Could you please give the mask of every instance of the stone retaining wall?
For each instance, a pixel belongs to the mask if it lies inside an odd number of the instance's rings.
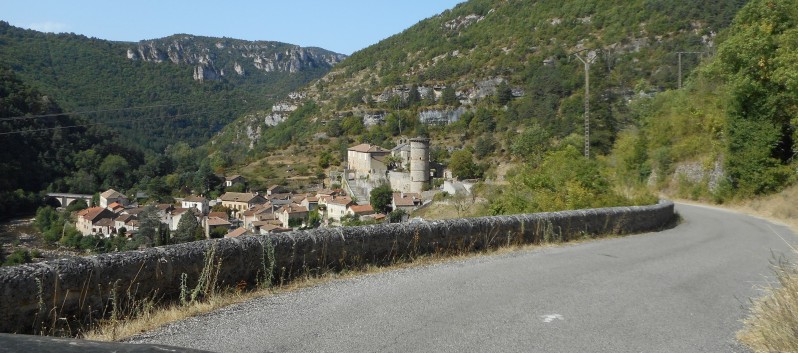
[[[118,309],[125,309],[125,304],[136,298],[158,298],[162,301],[175,300],[181,291],[181,276],[185,274],[188,288],[193,288],[205,265],[207,253],[213,248],[215,262],[221,263],[218,273],[218,283],[229,287],[244,283],[251,285],[263,279],[268,262],[267,249],[274,247],[273,281],[285,281],[304,274],[368,264],[387,264],[396,260],[423,254],[468,251],[511,244],[523,244],[575,239],[600,234],[618,234],[650,231],[664,228],[674,218],[674,204],[667,201],[650,206],[621,207],[544,213],[353,227],[328,228],[261,236],[209,240],[121,253],[115,253],[0,268],[0,332],[19,333],[36,333],[59,325],[73,331],[82,323],[108,314],[115,297]]]

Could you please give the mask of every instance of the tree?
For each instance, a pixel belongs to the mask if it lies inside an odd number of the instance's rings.
[[[224,227],[216,227],[211,230],[209,237],[212,239],[216,239],[223,238],[228,232],[230,230]]]
[[[497,87],[496,98],[499,105],[503,106],[508,104],[514,97],[512,93],[512,89],[510,87],[506,82],[501,82]]]
[[[139,214],[139,225],[138,236],[145,237],[151,241],[155,240],[158,234],[159,227],[161,223],[158,214],[158,210],[152,205],[147,205]]]
[[[306,228],[318,228],[321,223],[322,219],[321,215],[318,210],[314,210],[309,212],[308,217]]]
[[[205,194],[209,193],[212,188],[218,183],[218,181],[212,170],[208,161],[204,159],[200,164],[199,169],[194,173],[193,180],[193,190],[200,194]]]
[[[474,133],[487,132],[491,132],[495,130],[496,124],[492,115],[490,111],[484,108],[479,108],[474,116],[474,118],[470,121],[469,126],[470,132]]]
[[[125,186],[125,176],[130,167],[128,161],[122,156],[112,154],[105,157],[98,170],[100,174],[103,178],[106,186],[112,186],[121,187]]]
[[[400,208],[392,211],[388,214],[390,223],[401,223],[407,215],[407,212],[403,209]]]
[[[451,202],[458,214],[458,218],[462,218],[465,211],[469,209],[474,202],[472,198],[468,197],[465,193],[457,192],[451,198]]]
[[[412,106],[421,101],[421,97],[419,92],[418,87],[416,84],[412,84],[410,88],[408,94],[407,100],[407,104],[408,106]]]
[[[483,159],[494,151],[496,146],[496,142],[492,135],[486,135],[482,136],[476,141],[474,151],[475,149],[475,156],[479,159]]]
[[[541,157],[548,147],[547,144],[549,137],[549,133],[539,125],[536,123],[514,137],[510,148],[512,153],[523,160],[536,164],[540,162]]]
[[[324,151],[319,155],[318,166],[325,169],[329,167],[332,160],[332,156],[328,151]]]
[[[730,106],[728,110],[728,155],[726,159],[726,167],[733,185],[744,195],[774,192],[787,183],[794,174],[788,165],[796,155],[798,136],[798,81],[796,71],[798,44],[798,33],[795,29],[798,24],[798,12],[795,0],[759,0],[749,2],[737,15],[727,38],[718,49],[718,58],[713,69],[722,73],[730,88]]]
[[[174,243],[184,243],[194,241],[196,236],[197,231],[201,228],[196,218],[190,210],[183,214],[183,215],[178,223],[178,226],[174,233],[172,239]]]
[[[459,104],[454,87],[451,85],[447,85],[443,90],[441,95],[441,99],[443,103],[443,104],[453,106],[458,106]]]
[[[24,264],[32,262],[32,258],[28,250],[21,249],[17,249],[3,261],[0,265],[9,266]]]
[[[393,191],[389,184],[383,184],[371,190],[369,201],[374,210],[379,212],[386,213],[390,211],[393,195]]]
[[[341,125],[341,120],[339,119],[332,119],[327,122],[327,127],[326,131],[328,136],[331,137],[337,137],[342,135],[343,131],[343,129]]]
[[[484,172],[482,167],[476,164],[473,159],[471,151],[464,149],[453,152],[450,158],[449,168],[455,176],[461,179],[466,179],[481,178]]]

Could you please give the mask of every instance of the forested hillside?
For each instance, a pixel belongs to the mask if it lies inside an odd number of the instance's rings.
[[[162,152],[167,145],[182,141],[194,146],[202,144],[228,123],[244,113],[270,106],[273,97],[280,96],[327,72],[341,56],[321,49],[306,49],[277,42],[253,42],[182,35],[138,43],[114,42],[72,34],[47,34],[14,27],[0,20],[0,64],[10,68],[24,81],[58,101],[64,110],[71,112],[90,111],[82,115],[88,122],[101,122],[120,132],[123,138],[149,150]],[[295,69],[263,71],[255,69],[253,62],[258,58],[241,58],[244,52],[271,58],[273,66],[282,64]],[[304,54],[299,62],[291,54],[296,51]]]
[[[102,127],[68,127],[87,124],[85,120],[61,114],[62,110],[56,102],[20,81],[10,70],[0,68],[0,143],[3,147],[0,151],[0,218],[12,217],[18,214],[34,211],[42,199],[40,192],[49,186],[57,188],[53,183],[74,185],[73,191],[95,193],[97,186],[93,171],[89,174],[75,173],[83,168],[97,168],[108,155],[124,155],[134,164],[143,157],[142,153],[114,144],[119,136]],[[112,162],[107,164],[110,174],[125,173],[125,170],[110,170]],[[96,159],[97,165],[87,165]]]
[[[796,154],[798,147],[798,0],[756,0],[749,3],[740,11],[730,28],[723,34],[715,57],[699,69],[683,90],[666,92],[651,99],[640,100],[632,106],[636,116],[635,128],[627,130],[617,142],[613,157],[622,185],[651,184],[680,196],[694,198],[711,198],[721,202],[733,197],[745,198],[777,192],[796,181]]]
[[[485,177],[500,183],[511,183],[516,190],[545,188],[549,196],[526,200],[503,199],[501,190],[492,190],[494,213],[532,211],[555,206],[563,208],[615,203],[624,194],[638,194],[625,189],[609,195],[606,190],[614,188],[617,169],[604,161],[618,141],[640,126],[647,103],[689,81],[691,72],[716,55],[719,36],[746,1],[732,0],[698,3],[687,1],[584,1],[470,0],[350,56],[322,78],[301,90],[301,96],[282,99],[286,103],[302,108],[289,113],[284,123],[276,126],[265,125],[263,117],[275,111],[251,115],[228,126],[208,148],[215,160],[228,155],[228,167],[255,162],[261,169],[268,164],[268,155],[289,149],[293,155],[319,155],[319,166],[335,166],[345,158],[345,147],[365,141],[391,148],[400,136],[424,135],[432,137],[432,160],[448,165],[459,178]],[[590,60],[590,143],[592,159],[581,164],[558,167],[573,174],[563,178],[540,168],[557,168],[558,163],[580,163],[575,157],[582,154],[584,133],[585,69],[581,59]],[[639,158],[662,157],[661,174],[673,172],[672,156],[654,151]],[[645,187],[655,168],[649,165],[637,174]]]
[[[700,58],[714,55],[717,32],[727,26],[744,1],[729,0],[698,4],[687,1],[619,1],[585,2],[580,1],[472,0],[434,17],[427,19],[400,33],[352,55],[318,81],[302,90],[308,95],[300,104],[310,100],[317,104],[318,112],[309,116],[310,128],[292,136],[264,125],[261,119],[244,119],[220,137],[219,141],[236,143],[251,155],[308,139],[312,132],[325,132],[328,121],[335,126],[347,125],[342,134],[358,140],[388,145],[391,138],[398,135],[400,122],[404,135],[411,132],[424,120],[424,112],[431,111],[433,115],[452,111],[460,107],[475,113],[484,108],[481,117],[491,121],[486,132],[507,152],[512,142],[507,133],[538,125],[549,133],[552,140],[583,132],[584,67],[574,54],[596,57],[591,69],[591,145],[601,154],[609,151],[618,133],[630,119],[628,101],[641,94],[649,95],[675,88],[679,81],[679,52],[699,53],[682,55],[682,79],[699,64]],[[462,132],[471,122],[431,128],[448,136]],[[258,135],[244,132],[265,130]],[[355,121],[365,117],[365,124]]]

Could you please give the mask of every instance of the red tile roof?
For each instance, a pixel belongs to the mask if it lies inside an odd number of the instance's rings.
[[[209,218],[218,218],[226,220],[230,218],[229,217],[226,212],[210,212],[208,215]]]
[[[331,204],[343,205],[345,206],[350,204],[353,202],[351,198],[352,197],[344,196],[334,196],[332,197],[326,198],[326,203]]]
[[[363,215],[372,214],[375,212],[371,204],[368,204],[364,205],[352,205],[349,207],[352,211],[354,213],[359,215]]]
[[[225,225],[228,226],[232,224],[223,219],[215,217],[209,217],[207,221],[208,226],[223,226]]]
[[[112,216],[108,215],[111,212],[104,208],[100,207],[93,207],[91,208],[85,209],[78,212],[78,216],[83,218],[93,223],[94,222],[103,215],[104,210],[108,219]]]
[[[239,236],[251,234],[246,228],[240,227],[229,232],[224,236],[227,237],[237,237]]]
[[[421,202],[420,195],[416,193],[393,193],[393,201],[396,206],[413,206]]]

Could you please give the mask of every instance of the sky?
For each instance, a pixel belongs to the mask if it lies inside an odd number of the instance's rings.
[[[348,55],[400,32],[422,20],[433,16],[453,7],[464,0],[265,0],[258,1],[154,0],[121,1],[109,0],[0,0],[0,19],[14,26],[46,32],[69,32],[114,41],[135,41],[160,38],[179,33],[250,40],[263,40],[278,41],[308,47],[319,47]]]

